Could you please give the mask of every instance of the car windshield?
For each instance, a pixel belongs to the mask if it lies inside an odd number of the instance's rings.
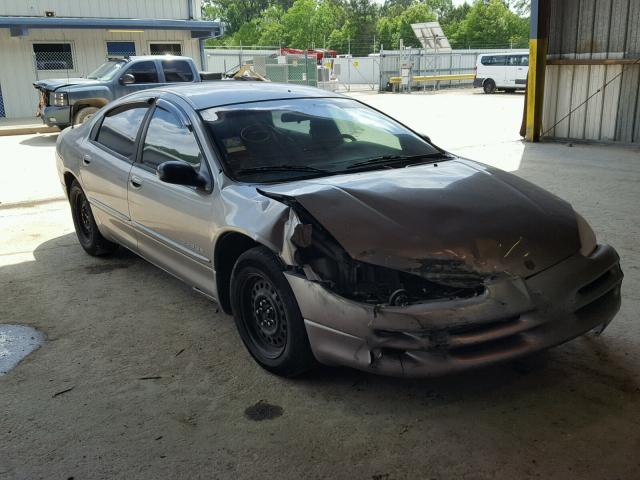
[[[110,60],[103,64],[90,74],[86,77],[89,79],[105,80],[109,80],[115,76],[126,62],[123,60]]]
[[[314,177],[370,169],[393,168],[442,159],[448,156],[411,131],[384,115],[354,100],[337,98],[306,98],[238,104],[204,110],[200,113],[212,137],[222,154],[223,160],[230,174],[238,180],[250,182],[273,182],[284,181],[305,177]]]

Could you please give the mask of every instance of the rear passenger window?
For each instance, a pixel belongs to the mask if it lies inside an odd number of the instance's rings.
[[[166,82],[192,82],[194,78],[191,67],[188,62],[177,60],[164,60],[162,63],[162,67],[165,77]]]
[[[520,65],[524,66],[528,66],[529,64],[529,57],[525,55],[521,57]]]
[[[196,139],[193,133],[179,121],[176,115],[158,107],[154,113],[149,124],[144,144],[142,159],[143,164],[155,170],[158,165],[167,161],[181,161],[191,164],[195,169],[199,169],[202,159],[202,155]]]
[[[96,141],[111,150],[125,157],[130,157],[134,152],[135,142],[138,132],[148,108],[139,104],[134,105],[127,105],[115,108],[107,113],[104,118],[97,135]]]
[[[482,65],[489,66],[502,66],[506,65],[506,61],[507,57],[503,55],[501,56],[495,55],[497,56],[488,56],[482,57],[481,61]]]
[[[155,62],[151,61],[145,61],[134,64],[124,73],[128,73],[134,75],[135,79],[135,84],[148,83],[159,83],[158,76],[156,67]]]

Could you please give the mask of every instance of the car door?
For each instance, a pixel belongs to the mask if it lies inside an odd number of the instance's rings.
[[[166,183],[160,180],[156,173],[158,165],[168,161],[181,161],[189,164],[209,179],[211,174],[198,140],[191,127],[191,121],[181,109],[165,100],[159,99],[150,115],[139,148],[137,160],[131,170],[128,187],[128,198],[132,221],[137,233],[139,253],[152,262],[209,295],[215,295],[213,266],[213,196],[210,191],[200,188]]]
[[[137,150],[137,142],[145,117],[149,110],[149,104],[140,100],[119,105],[107,111],[94,126],[84,150],[80,170],[80,175],[85,193],[92,207],[93,214],[103,233],[130,248],[135,250],[137,246],[137,238],[131,224],[127,196],[129,176]]]
[[[504,71],[504,80],[501,86],[509,88],[510,87],[515,87],[516,64],[518,61],[518,56],[512,55],[505,55],[501,57],[504,59],[503,73]]]
[[[528,69],[529,61],[529,56],[525,54],[519,56],[516,71],[515,83],[518,88],[524,88],[526,84],[527,80]]]
[[[155,87],[160,83],[160,79],[155,59],[154,60],[140,61],[132,63],[123,69],[118,80],[115,83],[114,87],[117,98],[121,97],[130,93],[137,91]],[[125,74],[130,74],[134,76],[135,81],[130,84],[123,84],[122,79]]]

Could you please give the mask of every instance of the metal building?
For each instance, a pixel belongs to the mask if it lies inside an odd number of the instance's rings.
[[[217,22],[201,21],[201,0],[157,0],[149,1],[115,0],[104,1],[90,0],[1,0],[0,5],[0,117],[16,118],[33,116],[38,102],[37,94],[32,83],[38,79],[85,76],[110,57],[170,53],[191,56],[201,67],[204,62],[204,39],[219,35],[222,26]]]
[[[541,138],[571,139],[632,144],[640,144],[640,0],[533,0],[530,49],[530,63],[526,119],[527,139],[535,141]]]

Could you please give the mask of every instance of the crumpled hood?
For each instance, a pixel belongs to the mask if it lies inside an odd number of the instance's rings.
[[[57,90],[58,88],[76,85],[81,84],[93,84],[102,83],[99,81],[94,79],[80,78],[71,78],[67,79],[66,78],[62,79],[46,79],[33,83],[36,88],[53,91]]]
[[[260,191],[293,198],[312,215],[340,244],[354,259],[382,266],[415,273],[477,273],[483,276],[505,273],[526,278],[555,264],[579,251],[580,243],[575,213],[569,204],[548,192],[514,175],[472,161],[457,159],[436,164],[328,177],[260,187]]]

